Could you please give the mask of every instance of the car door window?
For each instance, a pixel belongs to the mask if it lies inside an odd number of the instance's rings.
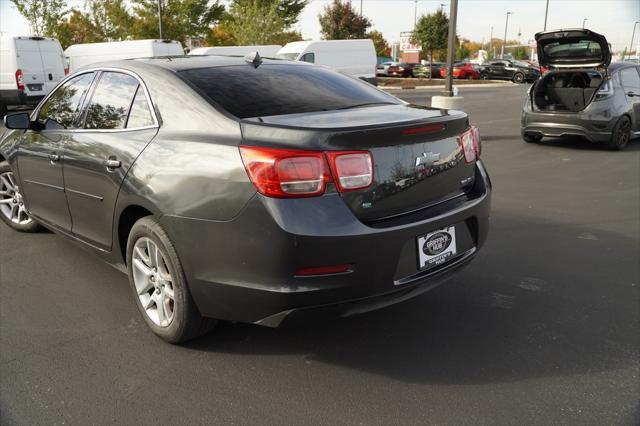
[[[72,78],[59,87],[47,100],[42,106],[38,113],[37,121],[50,128],[52,123],[58,128],[73,129],[79,126],[81,111],[81,103],[93,80],[95,73],[86,73]]]
[[[629,68],[625,68],[620,71],[620,77],[622,84],[625,89],[640,89],[640,76],[634,66]]]
[[[315,63],[315,54],[313,53],[305,53],[300,60],[305,62],[314,63]]]
[[[153,118],[149,104],[142,86],[139,85],[133,101],[127,122],[126,127],[130,129],[150,126],[154,124]]]
[[[87,109],[85,124],[85,128],[90,129],[124,129],[130,106],[139,84],[137,79],[129,75],[116,72],[104,72],[98,82]]]

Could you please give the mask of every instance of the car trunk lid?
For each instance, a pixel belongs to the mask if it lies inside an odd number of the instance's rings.
[[[265,117],[243,121],[243,144],[252,145],[327,151],[340,150],[366,150],[371,153],[373,160],[374,181],[368,188],[339,193],[358,218],[364,222],[373,222],[419,210],[462,195],[473,185],[475,173],[474,165],[466,163],[457,137],[469,129],[468,117],[464,112],[431,109],[409,105],[385,105],[342,110]]]
[[[549,67],[560,68],[594,68],[607,67],[611,61],[611,55],[608,43],[604,36],[586,29],[568,29],[564,30],[554,30],[537,33],[535,37],[537,44],[538,60],[540,65]]]

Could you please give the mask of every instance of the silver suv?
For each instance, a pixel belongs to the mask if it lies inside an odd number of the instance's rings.
[[[611,55],[606,37],[585,29],[550,30],[536,34],[539,63],[551,69],[531,87],[524,105],[521,122],[522,137],[527,142],[538,142],[544,137],[558,137],[568,135],[577,135],[615,150],[624,149],[632,137],[640,135],[640,66],[630,63],[611,63]]]

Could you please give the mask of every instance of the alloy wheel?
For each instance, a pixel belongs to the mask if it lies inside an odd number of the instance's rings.
[[[150,320],[159,327],[169,327],[175,315],[175,303],[174,282],[168,267],[166,256],[154,241],[146,237],[141,237],[135,242],[132,255],[133,278],[137,294],[141,304]]]
[[[31,223],[33,219],[28,216],[24,203],[23,198],[20,192],[14,176],[12,172],[7,172],[0,174],[0,213],[12,222],[19,225],[27,225]]]
[[[618,147],[624,147],[628,143],[630,136],[631,124],[630,120],[626,119],[623,121],[618,129],[618,132],[616,140]]]

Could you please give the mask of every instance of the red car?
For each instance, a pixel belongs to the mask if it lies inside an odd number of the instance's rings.
[[[452,74],[454,78],[463,79],[479,79],[479,72],[476,65],[468,62],[461,62],[459,63],[455,63],[454,65]],[[443,66],[441,69],[440,73],[443,78],[445,78],[447,74],[447,68]]]

